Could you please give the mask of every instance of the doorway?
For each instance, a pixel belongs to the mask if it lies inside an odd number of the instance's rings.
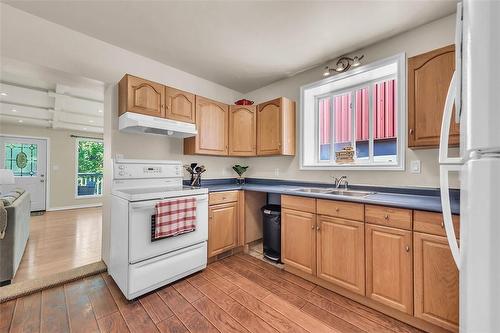
[[[13,189],[19,187],[24,189],[30,193],[31,201],[31,211],[45,211],[47,206],[46,202],[47,196],[47,139],[9,136],[0,136],[0,169],[8,169],[13,171],[15,179],[15,184],[11,185],[2,185],[0,192],[5,192]]]

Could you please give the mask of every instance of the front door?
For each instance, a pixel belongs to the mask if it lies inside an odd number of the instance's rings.
[[[15,188],[22,188],[29,192],[31,197],[31,211],[42,211],[46,209],[46,188],[47,184],[46,180],[47,156],[47,140],[18,137],[0,136],[0,168],[5,169],[9,169],[14,172],[15,180],[15,185],[0,185],[0,192],[6,192]]]

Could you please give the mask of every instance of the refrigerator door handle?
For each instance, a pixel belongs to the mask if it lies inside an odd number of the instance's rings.
[[[458,269],[460,270],[461,264],[461,256],[460,251],[453,224],[452,217],[449,193],[449,178],[448,176],[450,171],[461,171],[461,165],[440,165],[440,192],[441,196],[442,212],[446,235],[452,254],[454,260]]]
[[[453,107],[457,93],[457,82],[458,80],[457,74],[456,70],[453,74],[448,91],[446,99],[445,104],[442,120],[440,137],[439,152],[439,164],[463,164],[461,157],[455,158],[448,156],[448,151],[449,135],[450,127],[453,111]]]

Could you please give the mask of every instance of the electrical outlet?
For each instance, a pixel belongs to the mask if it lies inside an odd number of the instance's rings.
[[[279,177],[280,173],[280,169],[279,168],[275,168],[274,171],[275,176],[278,177]]]
[[[412,160],[410,164],[410,169],[411,173],[418,174],[422,173],[421,172],[421,161],[419,160]]]

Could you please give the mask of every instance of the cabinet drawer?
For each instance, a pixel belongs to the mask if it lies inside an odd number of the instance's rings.
[[[297,196],[281,195],[281,203],[282,207],[291,209],[304,212],[316,213],[316,199],[312,198],[302,197]]]
[[[394,208],[381,206],[367,205],[365,207],[365,218],[366,222],[371,223],[403,229],[412,230],[412,211],[407,209]]]
[[[238,191],[225,191],[221,192],[217,192],[211,193],[209,195],[209,205],[211,205],[223,203],[234,202],[238,200]]]
[[[353,220],[364,221],[364,205],[362,204],[347,202],[331,200],[317,200],[317,214],[325,215],[342,218]]]
[[[414,211],[413,220],[414,218],[414,225],[413,227],[415,231],[443,236],[446,236],[446,231],[445,231],[443,218],[441,213],[428,212],[424,211]],[[459,238],[460,230],[460,219],[458,215],[454,215],[452,216],[455,233],[457,238]]]

